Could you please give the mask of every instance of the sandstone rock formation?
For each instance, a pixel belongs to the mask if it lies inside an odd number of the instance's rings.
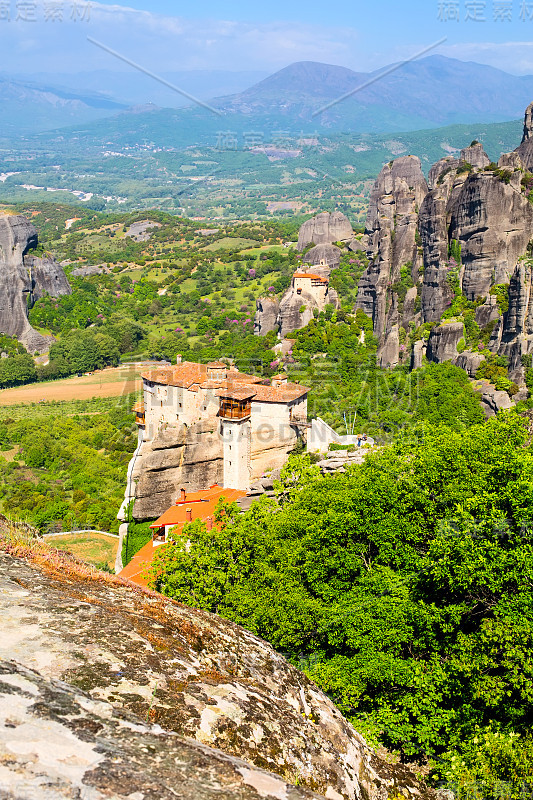
[[[486,417],[492,417],[502,410],[508,410],[514,406],[513,402],[505,391],[497,391],[494,386],[488,383],[484,382],[480,392],[481,396],[481,403],[485,411]]]
[[[417,225],[419,208],[429,190],[418,158],[408,155],[386,165],[381,170],[371,194],[366,226],[369,245],[367,253],[372,261],[360,280],[356,306],[372,317],[376,335],[381,339],[388,337],[397,320],[391,321],[389,310],[394,307],[392,286],[400,279],[401,267],[408,265],[414,274],[418,268]]]
[[[411,370],[418,369],[422,367],[424,358],[426,353],[426,346],[424,340],[419,340],[414,343],[413,348],[411,354],[411,361],[410,366]]]
[[[464,336],[464,327],[462,322],[456,322],[441,325],[432,329],[428,342],[427,349],[427,357],[429,361],[440,363],[447,361],[455,361],[459,355],[457,348],[460,341]]]
[[[505,183],[492,173],[483,172],[471,175],[466,181],[452,211],[449,232],[450,239],[460,241],[463,267],[462,290],[469,300],[488,296],[491,285],[508,283],[519,257],[524,254],[533,235],[533,207],[526,197],[512,186]]]
[[[499,321],[495,328],[489,345],[491,350],[509,358],[510,377],[519,383],[523,381],[523,373],[522,356],[533,353],[533,299],[532,292],[533,270],[532,264],[523,260],[518,263],[510,281],[509,290],[509,306],[508,310]]]
[[[312,270],[323,277],[329,278],[332,270],[339,267],[341,255],[341,251],[337,246],[330,244],[319,244],[309,250],[302,261],[316,268]]]
[[[323,244],[329,244],[339,241],[351,241],[353,238],[353,230],[350,222],[346,216],[340,212],[323,212],[308,220],[300,228],[297,247],[299,251],[303,251],[308,244],[313,243],[316,245]]]
[[[456,365],[465,371],[471,379],[475,378],[477,370],[485,359],[482,354],[469,351],[465,351],[459,355],[455,361]]]
[[[0,541],[0,612],[2,623],[0,681],[1,713],[7,720],[0,736],[0,783],[17,797],[55,798],[85,796],[98,800],[105,797],[205,799],[303,798],[320,796],[336,800],[384,800],[401,796],[421,800],[432,795],[408,770],[382,762],[321,691],[266,643],[227,620],[186,607],[102,573],[42,545],[14,546]]]
[[[477,142],[460,151],[460,161],[467,163],[476,168],[483,169],[490,164],[490,159],[484,151],[482,143]]]
[[[175,502],[182,486],[192,493],[214,484],[223,484],[223,444],[218,432],[211,421],[200,421],[188,427],[181,423],[162,426],[153,441],[144,443],[133,467],[132,478],[135,485],[135,500],[133,515],[136,520],[155,519]]]
[[[378,355],[378,362],[380,367],[385,368],[391,368],[399,364],[399,348],[400,344],[399,335],[399,328],[398,324],[393,324],[386,337],[383,345],[380,349]]]
[[[254,334],[260,336],[264,336],[271,331],[278,330],[279,301],[275,298],[267,297],[259,297],[256,302],[256,312],[254,318]]]
[[[32,303],[46,294],[57,296],[70,293],[70,287],[62,269],[52,258],[36,258],[28,253],[38,245],[37,232],[32,224],[22,216],[3,214],[0,219],[0,332],[17,337],[30,352],[43,352],[48,349],[53,340],[38,333],[32,328],[28,320],[28,309]]]
[[[533,168],[533,103],[531,103],[526,110],[524,121],[523,136],[521,145],[517,148],[516,152],[520,158],[524,168],[531,171]]]
[[[533,102],[526,110],[522,143],[515,151],[501,156],[498,167],[491,163],[481,144],[475,142],[461,151],[459,157],[447,156],[430,168],[426,187],[418,162],[410,158],[400,158],[384,167],[372,190],[366,226],[370,264],[360,281],[356,306],[372,316],[375,334],[380,341],[379,360],[383,366],[399,363],[395,351],[398,325],[408,331],[412,324],[440,322],[458,295],[475,304],[475,320],[484,337],[491,335],[489,349],[509,358],[510,377],[520,383],[524,380],[523,356],[533,354],[533,319],[529,310],[531,281],[531,254],[533,247],[533,205],[530,201],[531,181],[526,172],[533,169]],[[480,358],[474,354],[457,359],[456,343],[462,338],[461,324],[434,328],[427,346],[427,357],[432,361],[453,360],[472,375]],[[509,285],[509,311],[502,317],[495,287]],[[418,345],[410,360],[414,367],[422,363],[423,345]],[[396,290],[403,265],[402,303]],[[411,287],[406,281],[405,264],[411,264]]]
[[[314,317],[314,311],[323,311],[326,305],[332,305],[337,309],[340,305],[337,293],[333,288],[328,288],[327,296],[324,302],[319,302],[315,296],[303,290],[299,295],[295,288],[291,287],[284,295],[280,302],[278,318],[278,327],[280,335],[283,338],[288,333],[304,328]]]

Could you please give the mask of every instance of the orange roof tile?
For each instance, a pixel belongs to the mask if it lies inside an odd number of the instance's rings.
[[[145,413],[145,405],[143,401],[140,401],[133,406],[132,411],[136,413]]]
[[[299,384],[288,382],[275,387],[259,385],[256,388],[256,393],[254,400],[258,402],[287,403],[295,400],[309,393],[310,389]]]
[[[312,273],[295,272],[292,278],[307,278],[320,281],[324,283],[328,283],[328,280],[325,278],[316,274]]]
[[[243,401],[251,398],[255,396],[256,392],[255,386],[253,389],[246,388],[238,389],[222,389],[216,393],[218,397],[231,399]]]
[[[163,514],[157,522],[149,527],[158,528],[164,525],[177,525],[180,529],[186,522],[186,509],[191,505],[193,519],[201,519],[206,522],[209,517],[213,517],[217,503],[221,497],[229,502],[233,502],[247,494],[243,491],[228,489],[215,485],[208,489],[193,493],[187,496],[185,501],[173,507]],[[151,540],[136,554],[128,565],[120,572],[120,576],[144,587],[148,587],[148,581],[147,574],[156,553],[159,549],[168,546],[164,544],[155,544]],[[179,521],[163,521],[166,518]],[[179,512],[173,515],[171,512]]]
[[[189,362],[185,362],[171,367],[161,368],[142,373],[142,378],[150,382],[165,385],[171,385],[198,391],[192,387],[198,386],[209,388],[228,386],[233,383],[256,384],[261,378],[236,371],[227,371],[225,377],[214,379],[208,373],[208,365]]]
[[[145,574],[150,567],[154,557],[156,549],[164,545],[158,545],[154,546],[153,542],[149,541],[133,558],[127,566],[119,573],[121,577],[128,579],[137,584],[148,588],[148,580]]]
[[[193,495],[189,495],[184,502],[180,502],[170,508],[149,527],[156,529],[169,525],[183,527],[189,520],[187,511],[191,512],[192,520],[200,519],[204,521],[213,516],[218,502],[222,498],[228,502],[233,502],[246,495],[246,492],[237,490],[224,488],[217,486],[208,490],[204,490]]]

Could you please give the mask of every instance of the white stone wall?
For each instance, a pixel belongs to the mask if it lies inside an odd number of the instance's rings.
[[[224,465],[224,487],[245,491],[249,489],[251,481],[250,465],[251,461],[251,424],[249,420],[240,421],[236,420],[222,420],[221,428],[223,441]]]
[[[313,298],[319,306],[324,306],[328,288],[328,284],[320,282],[320,285],[313,285],[313,280],[307,277],[303,278],[293,278],[293,283],[295,291],[302,290],[302,295],[306,294]]]
[[[252,481],[272,470],[280,468],[286,461],[288,452],[295,448],[298,438],[296,428],[290,424],[290,412],[289,405],[281,403],[252,402],[252,414],[251,469]]]

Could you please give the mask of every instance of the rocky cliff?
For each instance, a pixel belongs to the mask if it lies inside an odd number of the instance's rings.
[[[0,219],[0,332],[17,337],[30,352],[44,352],[50,347],[51,338],[43,336],[33,329],[28,320],[28,308],[37,300],[47,294],[54,296],[69,294],[71,290],[62,268],[52,258],[38,258],[30,255],[30,251],[38,245],[37,231],[31,223],[22,216],[3,214]]]
[[[384,166],[372,190],[364,238],[371,263],[360,280],[356,306],[372,316],[375,332],[381,343],[379,355],[382,366],[393,366],[398,363],[398,342],[410,338],[416,340],[410,363],[420,365],[427,343],[417,344],[417,331],[422,323],[438,323],[444,318],[453,325],[435,328],[427,345],[427,357],[434,361],[451,360],[467,366],[470,374],[485,348],[508,358],[511,378],[523,382],[523,356],[533,353],[533,317],[530,310],[531,262],[533,239],[533,138],[533,108],[532,104],[526,109],[523,140],[517,150],[502,156],[497,165],[491,162],[480,143],[474,142],[460,152],[459,157],[445,157],[430,169],[426,184],[418,159],[406,156]],[[457,348],[465,322],[466,343],[475,358],[459,359]]]
[[[223,485],[223,444],[214,423],[209,421],[200,421],[188,427],[182,423],[162,426],[153,441],[144,443],[133,465],[131,477],[135,486],[135,503],[133,511],[134,518],[138,520],[157,518],[176,501],[179,490],[182,486],[190,492],[194,492],[215,484]]]
[[[323,212],[308,220],[300,227],[298,242],[297,246],[299,251],[303,251],[307,245],[313,243],[314,245],[329,244],[339,241],[351,241],[354,235],[351,224],[347,217],[341,212],[332,212],[334,213]]]
[[[227,620],[183,606],[102,573],[40,544],[23,544],[0,538],[0,612],[3,624],[0,645],[0,785],[8,797],[47,800],[60,797],[123,798],[240,799],[244,800],[324,797],[335,800],[385,800],[401,796],[419,800],[432,795],[409,771],[381,761],[321,691],[266,643]]]
[[[281,300],[277,322],[277,327],[282,338],[288,333],[304,328],[314,317],[314,311],[322,312],[327,305],[332,305],[336,308],[339,307],[339,300],[336,292],[333,288],[328,288],[327,296],[324,302],[320,302],[313,294],[305,291],[299,292],[292,286],[284,295]]]
[[[385,165],[379,175],[371,193],[366,228],[367,254],[371,260],[370,265],[361,278],[356,306],[372,317],[375,331],[382,343],[381,362],[383,366],[399,363],[399,344],[398,327],[402,321],[408,322],[414,313],[415,306],[411,303],[404,316],[403,299],[395,289],[402,279],[402,266],[404,283],[411,285],[417,280],[420,257],[417,239],[417,226],[419,210],[428,190],[419,159],[412,156],[407,156]]]
[[[278,318],[280,305],[278,298],[264,297],[259,297],[256,302],[256,312],[254,318],[254,335],[263,336],[270,332],[278,329]]]

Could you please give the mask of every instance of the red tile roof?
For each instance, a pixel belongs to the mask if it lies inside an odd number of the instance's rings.
[[[275,387],[259,385],[256,387],[256,393],[254,400],[258,402],[285,403],[291,402],[308,394],[309,388],[296,383],[288,382]]]
[[[158,546],[154,545],[153,541],[149,541],[133,558],[127,566],[120,572],[120,576],[129,580],[141,586],[148,588],[148,580],[145,576],[151,564]]]
[[[196,385],[206,388],[229,388],[233,384],[254,384],[259,382],[262,378],[232,370],[227,370],[225,376],[215,378],[209,374],[208,366],[215,370],[222,369],[222,366],[209,365],[190,362],[184,362],[176,366],[155,369],[142,374],[142,378],[150,382],[165,385],[171,385],[189,389]]]
[[[255,396],[256,392],[255,386],[254,389],[235,389],[237,390],[223,389],[216,393],[218,397],[231,399],[243,401],[244,400],[250,399]]]
[[[201,519],[205,521],[213,517],[219,500],[223,498],[228,502],[233,502],[245,496],[246,492],[221,487],[215,485],[207,489],[186,495],[185,501],[178,500],[178,504],[169,509],[150,527],[154,529],[169,525],[174,525],[181,529],[187,521],[187,508],[192,510],[192,519]],[[144,587],[148,587],[148,579],[147,575],[155,555],[159,548],[165,548],[166,544],[155,544],[151,540],[136,554],[128,565],[120,572],[120,576]]]
[[[186,499],[171,507],[149,527],[155,529],[171,525],[181,527],[188,522],[187,511],[191,511],[192,520],[199,519],[205,521],[214,515],[216,507],[220,499],[224,498],[227,502],[233,502],[246,495],[247,492],[215,486],[207,490],[203,490],[194,494],[186,495]]]
[[[325,278],[316,274],[312,273],[295,272],[292,278],[307,278],[320,281],[324,283],[328,283],[328,280]]]

